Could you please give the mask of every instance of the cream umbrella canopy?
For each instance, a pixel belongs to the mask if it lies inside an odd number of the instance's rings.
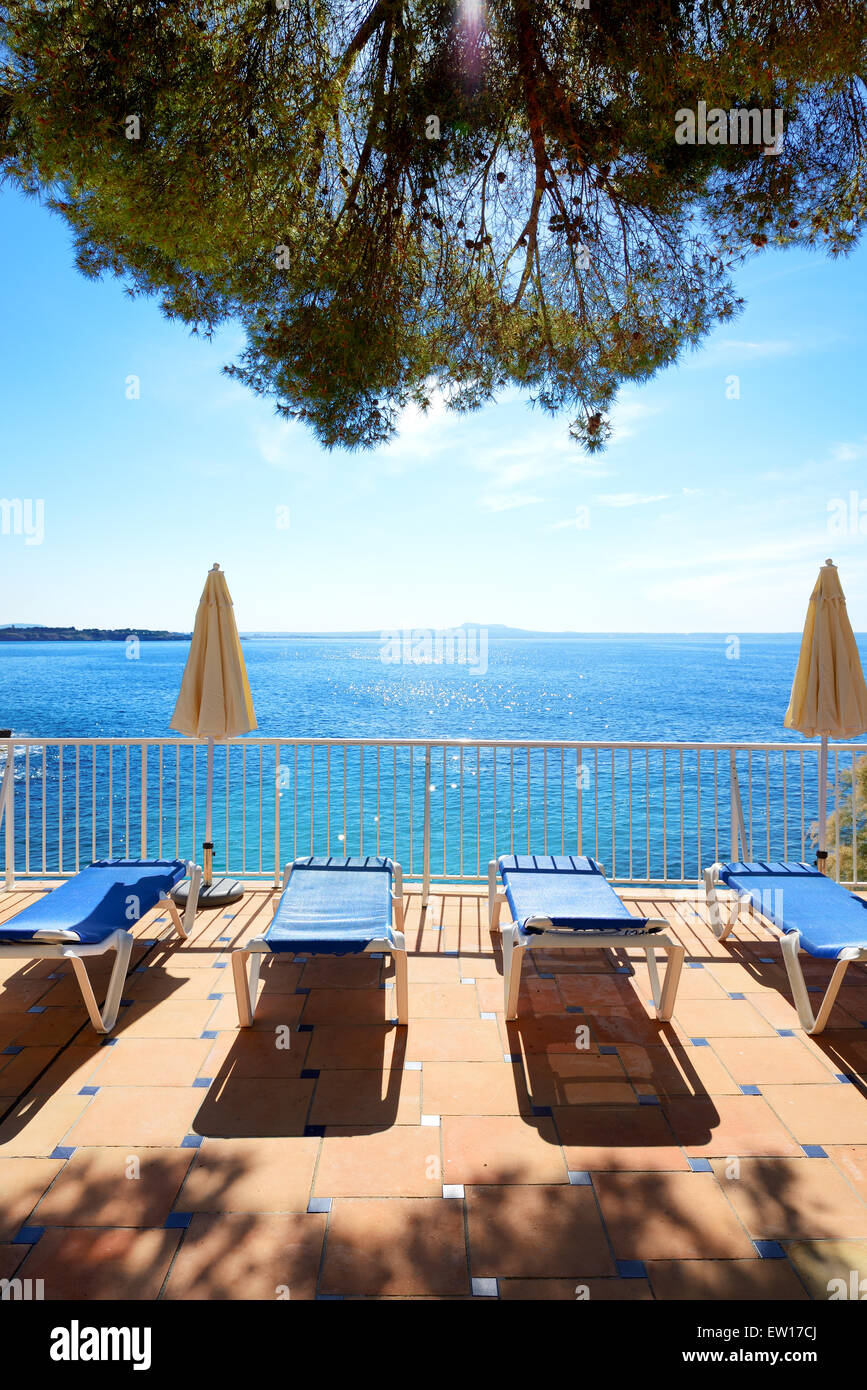
[[[790,700],[784,719],[784,726],[795,729],[808,738],[820,736],[818,840],[818,866],[824,870],[825,861],[828,738],[855,738],[867,731],[867,687],[836,566],[829,558],[821,569],[809,603]]]
[[[256,729],[255,715],[231,598],[224,573],[215,563],[207,577],[198,608],[187,661],[170,727],[185,735],[207,739],[207,779],[203,885],[200,898],[213,905],[235,901],[243,895],[240,886],[223,880],[212,881],[213,844],[212,831],[214,743]]]

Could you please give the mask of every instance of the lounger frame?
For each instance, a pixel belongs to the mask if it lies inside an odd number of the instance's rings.
[[[816,1035],[823,1031],[832,1010],[849,964],[855,961],[867,962],[867,947],[844,947],[836,957],[830,980],[817,1013],[813,1011],[800,959],[801,950],[800,935],[797,931],[784,932],[772,921],[757,911],[750,896],[737,894],[724,883],[720,876],[724,864],[717,862],[704,870],[704,882],[711,927],[718,940],[725,941],[731,933],[742,908],[749,909],[750,915],[758,919],[766,929],[779,938],[784,962],[797,1012],[802,1026],[809,1035]],[[726,905],[734,901],[735,911],[729,911],[724,921],[720,889],[731,895]]]
[[[46,929],[35,937],[15,942],[0,942],[0,958],[59,959],[70,961],[91,1023],[98,1033],[106,1034],[112,1031],[117,1019],[132,948],[135,939],[129,930],[119,928],[98,943],[79,943],[72,931]],[[167,910],[172,926],[183,940],[187,938],[194,922],[202,873],[201,866],[187,863],[191,886],[183,918],[169,894],[163,893],[153,910]],[[98,1004],[85,963],[85,958],[102,955],[113,950],[116,956],[102,1008]]]
[[[506,894],[498,886],[499,868],[497,859],[489,862],[488,885],[489,920],[491,931],[500,931],[503,953],[504,975],[505,1019],[516,1020],[523,955],[525,951],[541,948],[609,949],[616,944],[640,945],[646,956],[656,1016],[661,1021],[668,1021],[672,1016],[686,949],[678,942],[659,932],[669,925],[665,918],[652,918],[628,928],[597,931],[553,927],[522,937],[518,923],[500,924],[501,908],[508,905]],[[655,953],[655,947],[663,949],[668,957],[665,975],[661,984]]]
[[[400,864],[392,863],[392,882],[390,890],[393,914],[392,938],[373,939],[359,954],[383,953],[391,955],[394,963],[397,1021],[400,1026],[408,1024],[408,980],[405,936],[402,870]],[[240,1027],[251,1027],[255,1015],[261,960],[263,955],[282,954],[273,952],[264,934],[232,952],[232,966]],[[276,914],[282,895],[288,886],[294,862],[287,862],[284,867],[281,895],[275,898],[272,908],[272,918]],[[298,952],[304,954],[303,942],[299,941]]]

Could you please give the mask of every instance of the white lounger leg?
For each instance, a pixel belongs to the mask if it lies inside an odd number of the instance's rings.
[[[169,894],[162,894],[158,905],[160,909],[168,912],[173,927],[182,938],[187,939],[194,923],[197,906],[202,874],[202,867],[188,862],[187,871],[190,881],[190,887],[184,912],[182,917],[175,903]]]
[[[109,1033],[116,1022],[133,944],[132,934],[125,932],[118,932],[113,940],[116,958],[112,971],[102,1011],[100,1011],[84,961],[80,956],[73,954],[69,955],[91,1022],[98,1033]]]
[[[837,960],[817,1015],[813,1013],[799,957],[800,947],[800,934],[794,931],[780,937],[782,953],[800,1022],[807,1032],[814,1035],[823,1031],[835,1002],[850,960],[858,958],[859,952]]]
[[[709,912],[711,926],[716,938],[723,942],[729,936],[738,917],[740,908],[740,900],[736,898],[736,902],[733,914],[730,910],[727,915],[727,920],[723,921],[722,909],[718,886],[719,882],[718,875],[720,864],[715,864],[704,870],[704,880],[707,904]]]
[[[685,955],[685,948],[678,943],[669,943],[667,939],[658,942],[667,953],[667,965],[663,984],[661,989],[653,944],[645,947],[653,999],[659,1021],[669,1021],[674,1007]]]
[[[240,1027],[248,1027],[252,1025],[257,999],[261,952],[234,951],[232,955],[232,966]]]
[[[517,1018],[518,998],[523,956],[525,948],[519,939],[519,927],[514,923],[501,927],[501,935],[503,955],[505,1007],[505,1020],[513,1020]]]
[[[498,889],[498,862],[494,860],[489,862],[488,884],[489,927],[492,932],[499,929],[500,910],[506,898]]]
[[[189,864],[188,869],[190,880],[190,887],[183,918],[182,935],[187,938],[194,924],[202,878],[202,866],[195,864]]]

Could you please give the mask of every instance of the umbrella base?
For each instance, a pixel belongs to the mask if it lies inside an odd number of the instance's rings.
[[[221,877],[212,880],[210,884],[202,885],[199,892],[198,908],[211,908],[229,905],[238,901],[243,897],[244,891],[240,883],[229,878]],[[190,880],[183,880],[172,890],[171,897],[178,906],[186,905],[189,896]]]

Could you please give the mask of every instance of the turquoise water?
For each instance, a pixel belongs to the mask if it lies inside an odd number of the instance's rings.
[[[572,640],[490,639],[484,675],[460,665],[383,664],[380,640],[244,639],[244,648],[259,727],[263,736],[667,740],[799,740],[781,727],[799,649],[799,635],[740,637],[738,659],[730,659],[731,636],[590,637]],[[169,724],[188,649],[186,643],[140,644],[138,660],[127,659],[124,643],[0,643],[0,725],[31,736],[109,737],[170,736]],[[860,651],[867,666],[867,637],[859,638]]]
[[[469,649],[472,664],[384,662],[380,639],[243,639],[261,737],[659,741],[778,741],[790,744],[791,754],[753,758],[751,798],[746,755],[738,764],[755,856],[810,857],[804,830],[816,816],[815,755],[800,763],[804,740],[781,726],[800,645],[798,635],[705,635],[489,640],[486,651]],[[464,752],[452,746],[434,750],[431,772],[431,863],[434,876],[480,876],[493,852],[574,850],[580,843],[619,878],[688,880],[729,844],[728,758],[705,755],[602,753],[579,761],[577,753]],[[124,643],[0,644],[0,723],[16,735],[16,867],[65,873],[101,854],[139,853],[142,837],[140,752],[26,748],[28,738],[172,737],[169,724],[186,656],[186,643],[141,644],[132,660]],[[260,750],[253,735],[246,749],[218,750],[215,780],[217,862],[236,872],[269,873],[275,860],[306,853],[394,853],[416,875],[421,867],[425,788],[423,754],[400,751],[283,749],[277,766],[273,749]],[[149,853],[192,855],[203,836],[204,755],[150,750],[146,768],[146,842]],[[858,642],[867,665],[867,637]]]

